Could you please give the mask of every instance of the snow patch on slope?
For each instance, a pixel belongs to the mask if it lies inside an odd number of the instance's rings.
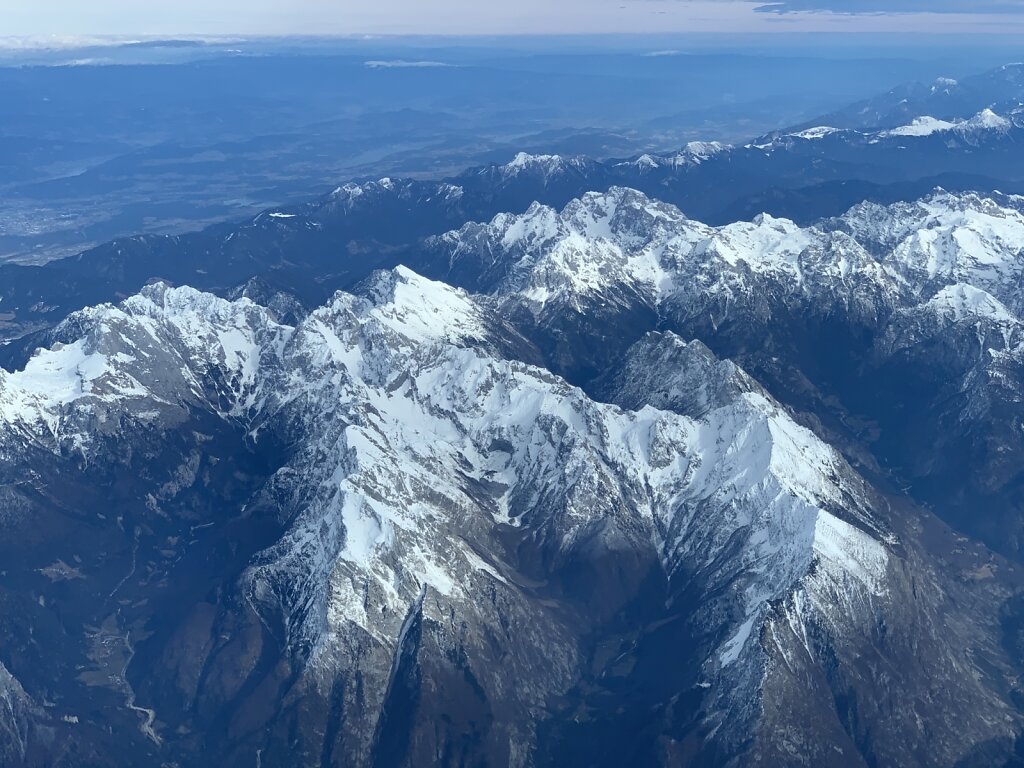
[[[897,137],[925,137],[940,133],[955,132],[962,135],[969,135],[981,132],[1005,132],[1012,127],[1011,121],[997,114],[989,107],[968,119],[948,121],[928,116],[919,117],[914,119],[911,124],[880,132],[876,136],[880,138]]]
[[[943,288],[923,305],[926,311],[931,311],[946,321],[959,322],[965,319],[985,319],[1000,323],[1018,322],[1007,308],[990,294],[973,286],[961,282]]]

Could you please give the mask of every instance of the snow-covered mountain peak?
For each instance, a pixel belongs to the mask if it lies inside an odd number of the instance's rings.
[[[662,167],[658,157],[649,153],[645,153],[633,159],[620,162],[616,164],[616,167],[632,167],[642,171],[645,170],[653,170]]]
[[[511,171],[521,170],[532,167],[549,167],[562,162],[562,158],[558,155],[542,154],[532,154],[525,152],[519,152],[505,167]]]
[[[381,178],[383,179],[368,181],[363,183],[349,182],[336,188],[329,196],[329,198],[336,201],[353,202],[367,195],[377,192],[393,189],[393,183],[390,178]]]
[[[944,285],[967,283],[990,293],[1011,307],[1021,306],[1016,284],[1024,270],[1024,215],[1016,198],[994,198],[971,193],[955,194],[940,190],[919,201],[881,206],[868,202],[854,207],[839,220],[841,226],[869,248],[877,257],[929,297]]]
[[[453,269],[477,275],[472,282],[485,291],[505,295],[518,295],[543,304],[556,299],[573,301],[611,287],[632,288],[658,280],[662,272],[660,261],[670,241],[680,237],[695,240],[707,235],[708,227],[694,223],[691,228],[685,216],[674,206],[652,200],[633,189],[614,187],[606,192],[587,194],[568,203],[560,212],[537,204],[521,215],[500,215],[487,224],[471,224],[431,242],[448,252]]]
[[[876,245],[882,250],[890,250],[899,242],[915,231],[953,223],[961,223],[975,219],[1009,222],[1021,218],[1022,198],[1004,195],[984,195],[972,192],[951,192],[937,187],[929,194],[915,201],[894,203],[886,205],[868,201],[855,205],[835,221],[861,241],[871,245]]]
[[[956,123],[927,116],[921,116],[913,119],[910,124],[883,131],[877,134],[881,137],[917,137],[928,136],[938,132],[949,131],[956,127]]]
[[[612,187],[605,193],[589,193],[568,203],[561,213],[561,218],[573,230],[591,238],[603,238],[609,240],[645,241],[655,238],[667,228],[678,226],[687,219],[677,207],[653,199],[634,189],[622,187]]]
[[[42,442],[55,449],[68,440],[79,451],[94,437],[121,428],[108,415],[131,404],[128,421],[177,420],[185,408],[211,408],[227,418],[242,417],[256,407],[261,395],[257,373],[263,356],[280,347],[292,330],[276,322],[268,310],[244,298],[232,302],[188,287],[173,287],[160,283],[148,286],[119,305],[101,305],[73,313],[53,331],[54,346],[37,351],[22,369],[5,376],[0,394],[0,421],[34,442]]]
[[[511,161],[504,165],[498,167],[499,175],[507,179],[514,178],[524,174],[537,175],[546,180],[566,171],[584,169],[594,161],[582,156],[566,156],[554,154],[533,154],[526,152],[519,152]]]
[[[1019,323],[1018,319],[997,299],[985,291],[968,284],[957,283],[942,288],[924,304],[924,310],[937,314],[941,320],[949,322],[960,322],[966,319],[979,319],[999,323]]]
[[[313,379],[325,376],[344,379],[358,388],[360,382],[378,385],[389,380],[411,355],[432,355],[431,350],[447,345],[464,346],[472,343],[491,350],[491,343],[504,344],[517,337],[499,319],[486,313],[474,299],[460,289],[425,278],[402,265],[392,270],[378,271],[360,285],[356,293],[338,292],[329,303],[311,312],[297,327],[291,345],[280,354],[306,360],[302,366]],[[290,397],[291,386],[273,382],[269,388]],[[309,384],[297,382],[295,393],[309,397]]]
[[[1004,117],[998,114],[990,108],[986,108],[962,124],[965,130],[987,130],[1006,131],[1012,127],[1011,121]]]
[[[657,154],[646,153],[636,158],[618,163],[616,167],[631,167],[643,171],[649,171],[661,168],[682,168],[698,166],[719,154],[726,153],[733,149],[732,145],[716,141],[690,141],[675,153]]]
[[[694,255],[698,257],[714,256],[735,268],[740,262],[755,271],[791,269],[799,257],[814,241],[814,234],[800,227],[790,220],[777,218],[761,213],[750,222],[738,222],[717,228],[711,236],[698,244]]]
[[[884,360],[898,353],[921,354],[920,350],[932,345],[944,350],[966,349],[965,354],[983,368],[988,360],[1007,356],[1010,350],[1018,349],[1012,356],[1019,356],[1020,343],[1024,338],[1024,323],[1004,304],[987,292],[969,284],[957,283],[942,288],[924,303],[900,310],[876,341],[876,355]],[[962,386],[984,390],[985,375],[966,378]],[[979,390],[977,402],[984,402],[989,395]],[[942,361],[943,354],[935,354],[936,361]]]
[[[465,193],[464,188],[456,183],[445,182],[427,185],[408,179],[383,178],[359,183],[350,182],[338,187],[328,195],[322,205],[316,207],[320,216],[337,209],[348,212],[358,209],[366,209],[385,200],[401,200],[409,202],[418,199],[424,202],[439,202],[454,206],[460,203]]]
[[[499,214],[491,221],[491,228],[503,231],[502,243],[508,247],[513,247],[519,244],[528,246],[549,241],[559,234],[561,223],[558,212],[554,208],[534,202],[523,215]],[[473,225],[466,225],[462,230],[468,232],[474,229]]]
[[[430,280],[403,266],[398,266],[392,270],[377,272],[364,284],[362,293],[373,305],[361,314],[389,327],[394,332],[419,341],[444,341],[450,343],[460,343],[471,339],[482,340],[487,337],[486,324],[481,309],[465,292],[441,282]],[[335,301],[348,302],[348,294],[340,294]]]
[[[788,136],[810,140],[817,140],[833,134],[842,132],[845,130],[829,126],[816,126],[811,128],[788,134]]]
[[[631,347],[623,363],[612,378],[601,386],[604,391],[614,393],[615,402],[626,408],[636,410],[648,405],[664,410],[669,410],[694,418],[700,418],[712,410],[734,401],[746,392],[761,391],[761,387],[733,362],[717,358],[709,348],[698,340],[687,342],[672,332],[659,333],[651,332]]]
[[[878,138],[901,137],[924,137],[942,133],[953,133],[964,138],[971,138],[985,132],[1004,133],[1013,128],[1013,123],[1006,118],[997,114],[990,108],[986,108],[970,118],[957,120],[943,120],[928,116],[917,117],[909,124],[877,133]]]
[[[732,149],[731,145],[716,141],[691,141],[684,146],[681,151],[671,157],[672,164],[676,166],[683,165],[699,165],[711,158]]]
[[[28,362],[23,370],[3,375],[0,379],[0,421],[3,427],[36,439],[57,438],[62,422],[61,416],[64,408],[82,399],[96,397],[112,400],[142,396],[149,394],[139,382],[128,376],[115,376],[109,357],[95,350],[85,338],[69,344],[56,343],[51,349],[38,351]],[[80,439],[86,440],[90,437],[84,434]]]
[[[622,371],[605,384],[612,400],[625,406],[651,402],[685,417],[692,430],[686,441],[702,459],[687,474],[686,490],[680,496],[683,506],[662,524],[666,570],[685,574],[694,554],[714,560],[723,548],[743,541],[736,559],[743,564],[734,576],[743,584],[751,574],[758,574],[742,593],[742,617],[719,651],[719,663],[726,668],[752,653],[771,597],[796,588],[825,601],[855,604],[864,594],[884,595],[888,557],[863,484],[836,453],[795,422],[761,387],[734,364],[719,360],[700,342],[687,343],[672,334],[650,334],[631,349]],[[689,499],[700,499],[718,512],[715,521],[688,513]],[[752,518],[746,518],[747,501],[757,495],[768,505]]]
[[[161,318],[169,322],[203,321],[207,319],[216,323],[240,322],[240,316],[248,312],[261,311],[251,299],[243,297],[233,301],[187,286],[172,286],[164,282],[156,282],[145,286],[137,295],[127,298],[120,307],[126,314],[137,317]]]

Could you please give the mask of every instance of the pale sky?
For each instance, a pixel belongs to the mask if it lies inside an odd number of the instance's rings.
[[[557,34],[815,31],[912,32],[997,32],[1019,34],[1024,31],[1024,0],[775,0],[773,12],[765,12],[765,3],[742,0],[0,0],[0,36],[183,35],[364,34]]]

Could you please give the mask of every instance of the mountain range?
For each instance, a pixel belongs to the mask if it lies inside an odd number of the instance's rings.
[[[709,142],[618,163],[528,154],[442,182],[390,180],[345,184],[323,199],[188,236],[131,238],[39,267],[2,265],[3,366],[0,382],[0,763],[15,766],[197,765],[645,765],[1018,766],[1024,754],[1024,572],[1024,298],[1024,197],[989,188],[912,191],[930,157],[946,172],[1016,173],[1022,113],[983,106],[971,117],[920,115],[887,127],[810,126],[731,147]],[[727,178],[777,186],[812,172],[852,184],[795,220],[764,211],[748,219],[696,215]],[[845,201],[869,157],[893,199]]]
[[[505,212],[520,213],[535,201],[558,207],[586,193],[623,185],[679,207],[693,217],[716,226],[766,213],[805,225],[840,214],[864,199],[884,203],[916,200],[939,187],[948,191],[1024,192],[1024,165],[1019,160],[1024,124],[1018,81],[1024,65],[1009,65],[982,79],[1000,82],[965,102],[972,110],[953,117],[949,112],[900,114],[870,129],[842,128],[844,121],[825,116],[811,126],[778,132],[735,147],[715,142],[692,142],[677,152],[604,162],[581,156],[519,154],[508,163],[472,169],[444,181],[388,178],[348,183],[312,202],[265,212],[242,224],[220,224],[198,233],[123,238],[77,255],[40,265],[0,264],[0,338],[9,338],[52,325],[74,308],[129,295],[154,277],[222,292],[256,276],[312,305],[325,301],[334,290],[350,288],[375,268],[395,266],[421,239]],[[871,103],[882,114],[892,97],[886,95]]]

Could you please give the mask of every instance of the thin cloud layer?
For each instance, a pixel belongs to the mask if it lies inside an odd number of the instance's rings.
[[[0,0],[3,35],[63,40],[84,35],[232,35],[333,34],[434,35],[664,34],[808,32],[872,33],[973,33],[1019,34],[1024,24],[1024,0],[705,0],[429,0],[177,0],[173,3],[129,0]]]
[[[969,0],[778,0],[755,9],[761,12],[780,13],[805,12],[826,12],[848,14],[934,13],[989,14],[1024,13],[1024,0],[991,0],[987,1]]]

